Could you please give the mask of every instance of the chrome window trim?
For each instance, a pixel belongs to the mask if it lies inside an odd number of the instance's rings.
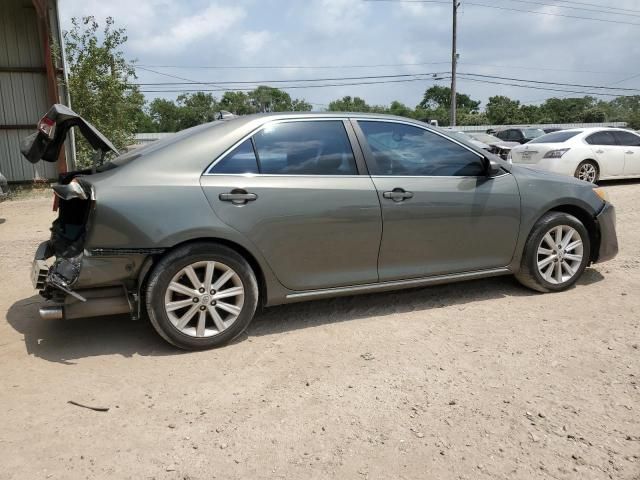
[[[258,177],[297,177],[320,178],[370,178],[369,175],[362,175],[358,174],[354,175],[330,175],[324,174],[320,175],[308,174],[259,174],[247,173],[237,174],[215,173],[211,173],[209,174],[205,174],[202,176],[230,176],[247,178]]]
[[[372,121],[386,123],[393,123],[416,127],[429,132],[435,134],[464,148],[475,155],[484,160],[486,157],[477,152],[469,147],[461,143],[454,138],[448,136],[437,131],[420,124],[416,123],[393,119],[371,118],[361,118],[360,117],[353,119],[357,122],[364,121]]]
[[[347,140],[351,149],[357,173],[352,175],[324,175],[322,176],[334,178],[339,176],[348,177],[365,176],[359,173],[356,158],[356,154],[353,150],[353,146],[344,122],[349,118],[329,117],[317,118],[309,117],[307,118],[300,118],[282,119],[269,121],[261,125],[242,138],[227,149],[207,167],[201,176],[208,176],[212,175],[225,176],[244,176],[248,175],[257,176],[286,176],[284,177],[304,176],[317,177],[321,175],[273,174],[248,174],[250,173],[236,174],[212,173],[211,170],[238,146],[248,139],[252,138],[256,134],[268,126],[276,124],[285,123],[317,121],[337,121],[341,123],[344,129]],[[257,156],[256,152],[253,153]]]
[[[490,178],[499,178],[510,173],[503,171],[500,175],[496,175],[491,177],[487,176],[455,176],[433,175],[371,175],[371,178],[383,178],[387,179],[398,178],[440,178],[463,179],[467,179]]]

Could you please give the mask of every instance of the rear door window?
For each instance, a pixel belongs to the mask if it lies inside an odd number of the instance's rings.
[[[611,131],[600,131],[594,133],[587,137],[586,137],[585,141],[589,144],[594,145],[601,145],[605,146],[614,145],[618,145],[616,139]]]
[[[634,134],[630,132],[618,131],[614,131],[613,134],[617,139],[620,144],[626,146],[633,146],[637,147],[640,146],[640,136]]]
[[[339,120],[323,120],[321,121],[295,121],[269,124],[253,136],[261,172],[263,174],[290,175],[358,175],[354,155],[343,122]]]

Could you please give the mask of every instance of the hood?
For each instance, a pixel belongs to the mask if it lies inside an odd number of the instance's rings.
[[[107,138],[91,124],[67,107],[60,104],[54,104],[51,108],[41,119],[38,124],[38,131],[23,139],[20,146],[21,152],[29,162],[36,163],[40,160],[51,162],[56,162],[69,130],[73,127],[77,127],[92,147],[105,153],[111,151],[118,154],[117,150]]]
[[[596,185],[576,178],[572,176],[567,175],[540,169],[533,168],[520,164],[512,164],[512,168],[511,172],[517,175],[521,173],[525,174],[529,177],[533,177],[541,179],[553,180],[564,183],[576,185],[593,189]]]

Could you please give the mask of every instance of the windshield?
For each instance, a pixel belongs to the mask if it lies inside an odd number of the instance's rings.
[[[571,138],[577,135],[583,131],[559,131],[557,132],[549,133],[536,138],[528,143],[562,143]]]
[[[488,143],[486,144],[501,142],[499,138],[489,134],[481,133],[470,133],[469,136],[474,139],[481,142]]]
[[[545,134],[545,133],[542,129],[536,128],[524,128],[526,129],[522,129],[523,135],[527,138],[532,138],[530,139],[536,138]]]

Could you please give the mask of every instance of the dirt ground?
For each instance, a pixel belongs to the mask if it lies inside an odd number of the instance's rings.
[[[52,215],[50,196],[12,200],[0,203],[0,479],[196,479],[321,478],[378,479],[640,479],[640,181],[606,184],[617,211],[621,252],[615,260],[588,269],[577,287],[565,293],[541,295],[522,288],[510,277],[399,292],[338,299],[271,308],[260,314],[244,336],[227,348],[198,353],[180,353],[162,342],[146,321],[133,322],[122,317],[68,321],[42,321],[36,312],[42,299],[34,294],[28,277],[35,246],[47,237]],[[98,412],[68,404],[69,400],[110,409]]]

